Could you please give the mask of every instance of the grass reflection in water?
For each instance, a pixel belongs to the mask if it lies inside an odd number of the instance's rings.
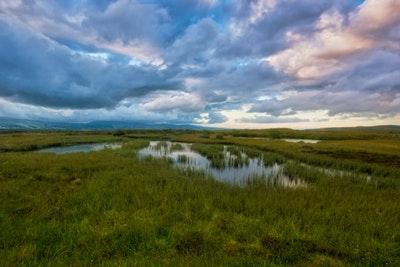
[[[209,145],[203,144],[176,143],[167,141],[151,141],[148,147],[141,149],[138,153],[139,157],[143,158],[148,157],[165,158],[170,161],[177,167],[186,171],[194,171],[203,172],[206,177],[212,177],[218,180],[241,185],[245,184],[262,182],[268,185],[281,185],[291,187],[305,186],[304,182],[295,179],[291,179],[284,175],[282,169],[282,165],[275,162],[267,167],[264,162],[262,153],[257,154],[252,152],[252,157],[248,156],[242,148],[235,146]]]

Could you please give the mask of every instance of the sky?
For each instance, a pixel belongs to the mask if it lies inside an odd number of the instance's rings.
[[[296,129],[369,125],[400,124],[400,0],[144,0],[0,0],[0,117],[53,121],[86,122],[97,120],[135,120],[159,123],[199,124],[205,126],[236,128],[263,128],[284,127]]]

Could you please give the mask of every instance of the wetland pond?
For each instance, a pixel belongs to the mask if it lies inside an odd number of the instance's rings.
[[[216,156],[219,158],[219,162],[211,161],[205,156],[192,149],[192,144],[184,143],[178,143],[167,141],[151,141],[149,146],[138,151],[138,156],[143,159],[146,157],[165,158],[171,160],[175,167],[188,171],[193,170],[203,172],[205,177],[212,177],[218,180],[239,185],[248,183],[255,179],[263,179],[267,184],[274,185],[280,185],[290,187],[304,187],[305,183],[298,180],[291,180],[282,173],[282,166],[276,163],[271,166],[266,166],[260,152],[260,157],[256,158],[252,158],[248,156],[236,146],[221,146],[221,149]]]
[[[37,152],[44,153],[67,154],[66,153],[86,152],[95,151],[106,149],[114,149],[121,148],[121,144],[109,143],[96,143],[94,144],[90,144],[78,145],[62,147],[55,147],[38,150]]]
[[[320,142],[320,140],[308,139],[299,139],[289,138],[285,138],[287,139],[282,139],[283,141],[295,143],[309,143],[314,144]]]
[[[149,146],[138,151],[138,157],[142,159],[147,157],[164,158],[173,162],[174,166],[188,173],[193,171],[203,173],[205,177],[212,177],[218,180],[234,184],[244,185],[255,180],[262,181],[269,185],[279,185],[289,187],[307,187],[303,181],[290,179],[284,175],[282,165],[276,163],[270,166],[266,166],[262,158],[262,154],[258,157],[250,157],[237,146],[219,146],[220,150],[216,152],[211,160],[194,149],[192,149],[193,144],[164,141],[150,141]],[[97,143],[60,147],[55,147],[38,150],[37,153],[49,153],[60,154],[95,151],[106,149],[116,149],[121,148],[121,144],[115,143]]]

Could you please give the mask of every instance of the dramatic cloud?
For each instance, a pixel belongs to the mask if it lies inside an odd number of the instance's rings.
[[[73,51],[41,34],[34,33],[23,27],[14,21],[8,21],[0,15],[0,36],[2,40],[0,51],[2,58],[0,67],[1,73],[1,85],[0,96],[7,97],[19,102],[56,108],[75,108],[79,109],[94,108],[112,108],[126,98],[141,96],[156,90],[177,89],[181,87],[179,81],[172,81],[166,74],[152,66],[141,64],[140,67],[128,64],[122,64],[113,61],[112,56],[107,53],[87,53],[80,51]]]
[[[173,1],[139,0],[64,1],[48,0],[14,1],[0,0],[0,117],[37,118],[53,120],[86,121],[101,119],[165,121],[181,123],[196,123],[232,127],[310,127],[364,124],[397,124],[400,118],[400,15],[400,4],[398,0],[335,0],[331,1],[291,0],[241,0],[235,1],[213,0],[183,0]]]
[[[387,49],[392,50],[396,55],[398,52],[398,42],[396,47],[396,40],[391,40],[389,34],[391,30],[399,26],[400,18],[397,13],[400,9],[400,5],[398,1],[378,1],[370,0],[358,9],[350,13],[347,17],[334,10],[321,14],[315,26],[315,31],[311,33],[299,34],[288,32],[286,38],[294,44],[291,47],[268,58],[272,65],[278,69],[283,70],[291,75],[302,79],[323,77],[341,70],[351,64],[355,61],[353,57],[365,53],[374,53],[378,49]]]

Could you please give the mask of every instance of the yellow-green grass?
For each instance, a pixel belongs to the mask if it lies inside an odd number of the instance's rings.
[[[140,160],[135,156],[137,150],[148,145],[148,141],[140,139],[125,141],[121,149],[59,155],[30,152],[14,152],[0,153],[0,266],[248,266],[400,266],[400,200],[399,180],[394,171],[389,171],[392,186],[377,187],[375,183],[367,181],[359,170],[342,174],[324,174],[318,164],[318,156],[338,164],[339,159],[324,154],[297,155],[307,145],[320,152],[328,148],[329,144],[295,144],[279,141],[255,139],[242,139],[226,136],[222,139],[213,139],[212,134],[207,141],[228,142],[265,153],[272,153],[287,158],[288,168],[287,173],[308,179],[307,188],[292,188],[266,186],[262,181],[239,186],[203,178],[202,173],[180,171],[167,161],[150,157]],[[345,151],[361,150],[371,152],[362,142],[340,148]],[[392,149],[388,146],[377,152],[391,154]],[[64,138],[61,132],[51,137],[53,141]],[[379,169],[390,168],[378,162],[372,167]],[[351,160],[347,164],[363,163],[361,159]],[[186,137],[186,141],[195,141],[195,136]],[[311,164],[300,163],[308,160]]]

